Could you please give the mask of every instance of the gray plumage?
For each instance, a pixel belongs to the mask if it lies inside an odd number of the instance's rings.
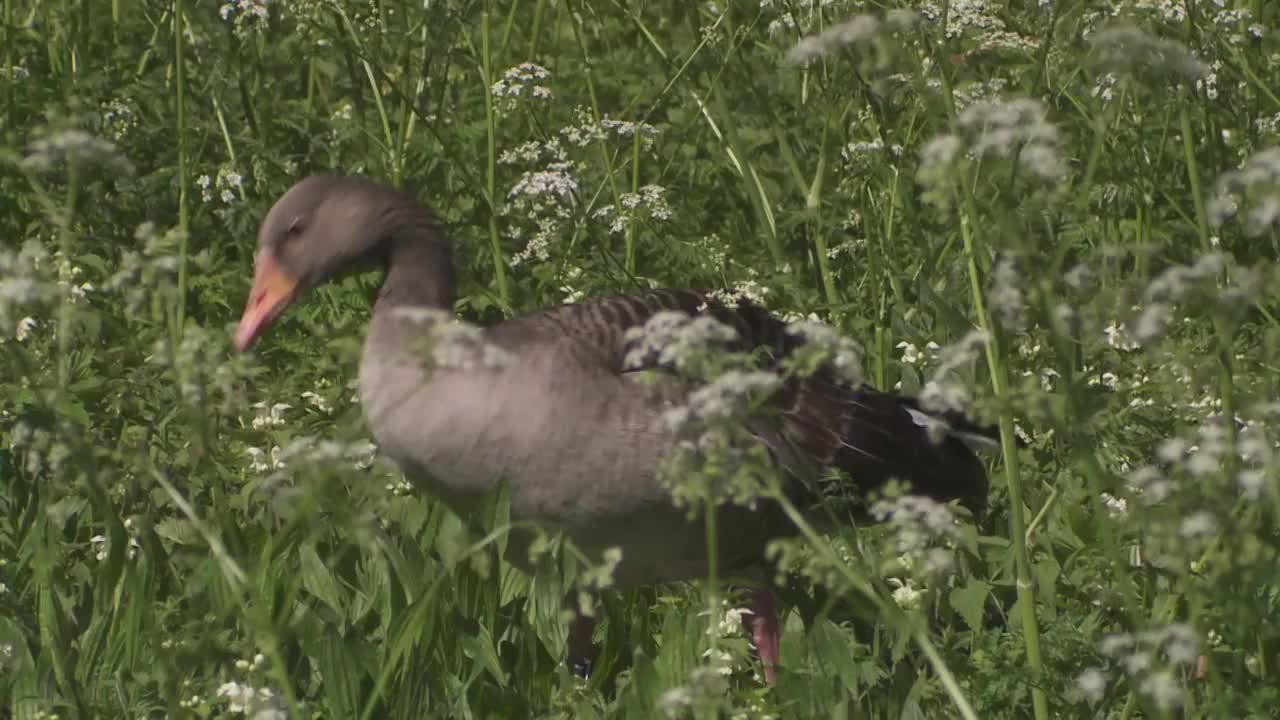
[[[503,367],[427,368],[412,323],[397,317],[396,308],[426,307],[451,310],[455,288],[451,248],[430,213],[410,196],[361,178],[318,176],[300,181],[275,204],[259,230],[259,265],[270,262],[298,285],[279,306],[268,308],[236,338],[243,347],[299,293],[348,270],[380,266],[387,272],[373,311],[360,370],[360,397],[369,427],[381,451],[398,463],[408,477],[464,515],[502,479],[510,484],[512,518],[561,529],[590,554],[618,545],[623,555],[615,577],[621,587],[705,576],[707,565],[704,528],[675,506],[657,471],[673,440],[661,413],[672,401],[670,386],[645,384],[624,372],[625,332],[660,311],[710,312],[736,328],[745,348],[761,347],[778,360],[797,343],[770,314],[754,306],[722,307],[697,290],[661,290],[552,308],[485,328],[484,340],[506,351],[512,361]],[[979,432],[958,418],[944,418],[959,431],[934,444],[923,427],[929,419],[909,398],[842,385],[828,368],[809,378],[789,381],[772,399],[778,421],[761,441],[798,449],[803,468],[837,468],[848,473],[850,492],[867,493],[894,476],[910,482],[916,490],[942,500],[958,498],[977,512],[985,506],[985,469],[959,436]],[[777,507],[762,502],[754,510],[726,505],[719,513],[721,571],[747,574],[763,565],[767,541],[793,532]],[[821,501],[813,477],[791,477],[786,492],[804,509]],[[510,544],[509,560],[524,565],[527,558],[523,541]]]

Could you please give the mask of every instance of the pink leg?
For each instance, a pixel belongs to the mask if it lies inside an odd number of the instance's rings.
[[[570,622],[568,642],[568,663],[572,672],[579,677],[586,678],[591,674],[594,655],[593,636],[595,624],[595,619],[575,612],[574,619]]]
[[[773,593],[768,587],[751,590],[749,603],[752,614],[748,620],[757,654],[761,661],[765,682],[772,687],[776,682],[776,669],[779,664],[780,648],[780,631],[778,621],[776,603]]]

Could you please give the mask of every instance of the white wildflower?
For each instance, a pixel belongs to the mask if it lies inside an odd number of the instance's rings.
[[[743,615],[754,615],[753,611],[747,608],[730,608],[725,611],[718,625],[718,630],[721,636],[725,637],[738,634],[743,629]]]
[[[1134,494],[1144,506],[1150,507],[1164,502],[1173,493],[1173,485],[1169,479],[1157,469],[1151,466],[1144,466],[1136,469],[1127,477],[1127,482]]]
[[[879,31],[881,24],[880,20],[870,15],[859,15],[847,21],[834,25],[818,34],[805,37],[789,50],[785,58],[789,64],[807,65],[819,58],[841,48],[853,45],[868,43],[874,40]]]
[[[1208,539],[1217,534],[1218,525],[1216,520],[1212,514],[1206,511],[1197,511],[1183,519],[1178,533],[1187,540],[1201,540]]]
[[[1065,165],[1058,154],[1059,132],[1056,126],[1049,122],[1047,110],[1040,101],[1029,98],[1015,98],[1008,100],[984,100],[973,103],[959,114],[956,124],[968,140],[968,149],[979,159],[987,157],[1008,157],[1016,151],[1020,167],[1046,182],[1055,182],[1066,173]]]
[[[1138,350],[1141,346],[1134,339],[1127,326],[1113,320],[1104,330],[1107,340],[1108,345],[1113,348],[1125,351],[1131,351]]]
[[[731,369],[690,393],[684,406],[675,408],[665,414],[664,418],[673,432],[680,433],[692,422],[707,423],[738,417],[745,410],[749,399],[767,397],[781,386],[781,378],[774,373],[763,371],[751,371]]]
[[[788,324],[786,330],[787,334],[803,339],[806,346],[824,354],[837,375],[849,384],[856,386],[862,382],[862,348],[856,341],[844,335],[828,324],[807,320]]]
[[[682,686],[666,690],[658,699],[657,704],[659,709],[669,718],[673,720],[685,717],[686,712],[693,702],[693,695],[689,688]]]
[[[908,611],[918,609],[923,594],[914,589],[910,580],[904,582],[897,578],[889,578],[888,582],[895,587],[892,593],[892,597],[895,603],[901,608]]]
[[[17,324],[15,330],[15,339],[20,342],[25,341],[28,337],[33,329],[37,326],[37,321],[29,315],[20,319]]]
[[[735,282],[733,287],[728,289],[721,288],[712,290],[707,293],[708,298],[727,307],[739,307],[743,302],[763,308],[766,304],[765,298],[771,290],[753,279]]]
[[[1128,518],[1129,512],[1126,499],[1113,496],[1107,493],[1102,493],[1101,497],[1111,519],[1123,521]]]
[[[393,316],[403,322],[417,326],[424,332],[417,339],[429,348],[430,366],[434,368],[468,369],[505,367],[515,360],[513,355],[486,339],[484,329],[458,319],[447,311],[418,307],[402,307],[394,309]]]
[[[1246,234],[1252,237],[1257,237],[1276,229],[1280,229],[1280,147],[1272,147],[1261,151],[1250,157],[1239,170],[1225,172],[1218,180],[1215,194],[1208,206],[1211,222],[1216,226],[1220,226],[1238,214],[1242,207],[1247,210],[1243,218]]]
[[[1158,708],[1167,712],[1182,703],[1182,690],[1173,673],[1167,670],[1152,673],[1143,679],[1139,686],[1141,692],[1151,698]]]
[[[542,83],[551,75],[547,69],[536,63],[521,63],[503,73],[501,78],[488,89],[495,99],[499,101],[499,109],[511,110],[516,108],[516,101],[521,99],[552,100],[552,91]]]
[[[117,146],[110,141],[96,137],[80,129],[70,129],[56,132],[32,141],[27,145],[27,153],[19,163],[23,168],[35,171],[46,171],[65,164],[73,164],[81,166],[100,166],[112,172],[129,175],[133,173],[133,166],[118,150]]]
[[[691,318],[686,314],[678,311],[661,311],[650,317],[643,326],[633,327],[627,330],[624,336],[628,349],[625,356],[624,367],[632,369],[646,367],[654,363],[664,367],[674,367],[678,370],[686,370],[688,361],[698,354],[714,348],[721,348],[739,339],[736,330],[708,315],[701,315]]]
[[[1090,39],[1092,60],[1104,72],[1114,73],[1118,77],[1139,79],[1186,80],[1193,82],[1208,75],[1211,69],[1180,43],[1151,35],[1134,26],[1120,25],[1107,28],[1093,33]]]
[[[1097,668],[1088,668],[1079,675],[1075,680],[1073,697],[1092,705],[1101,701],[1106,692],[1107,678],[1104,672]]]
[[[324,397],[313,391],[304,391],[300,397],[318,410],[319,412],[327,414],[332,412],[332,407]]]
[[[896,348],[902,350],[901,362],[910,365],[916,365],[922,362],[923,356],[917,346],[913,343],[902,341],[897,344]]]
[[[278,427],[284,425],[286,421],[284,415],[292,406],[286,403],[278,403],[268,406],[264,400],[251,405],[257,411],[251,425],[254,429],[261,429],[269,427]]]

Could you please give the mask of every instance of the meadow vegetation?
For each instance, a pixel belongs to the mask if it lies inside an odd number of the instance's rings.
[[[16,718],[1050,718],[1280,718],[1280,5],[1269,0],[783,0],[692,2],[314,0],[3,0],[0,34],[0,715]],[[412,191],[439,214],[456,246],[462,316],[479,324],[560,302],[663,286],[713,287],[760,303],[825,339],[825,358],[850,350],[815,320],[857,340],[861,376],[999,428],[988,513],[980,518],[893,492],[872,502],[879,525],[857,519],[779,544],[784,630],[779,684],[764,687],[725,580],[586,596],[598,616],[596,672],[583,682],[565,668],[564,597],[582,566],[554,535],[539,544],[538,572],[526,576],[501,559],[509,516],[500,494],[476,518],[459,519],[405,482],[368,442],[353,384],[375,275],[355,276],[312,293],[247,357],[230,352],[230,335],[249,285],[257,221],[282,190],[314,170],[368,174]],[[671,480],[696,513],[709,493],[751,494],[691,460]],[[607,568],[591,568],[589,587],[607,586]]]

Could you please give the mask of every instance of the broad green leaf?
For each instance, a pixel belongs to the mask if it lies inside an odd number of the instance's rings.
[[[976,633],[982,630],[986,600],[990,593],[992,586],[987,582],[974,578],[970,578],[964,587],[954,590],[949,594],[948,599],[951,605],[961,616],[970,629]]]

